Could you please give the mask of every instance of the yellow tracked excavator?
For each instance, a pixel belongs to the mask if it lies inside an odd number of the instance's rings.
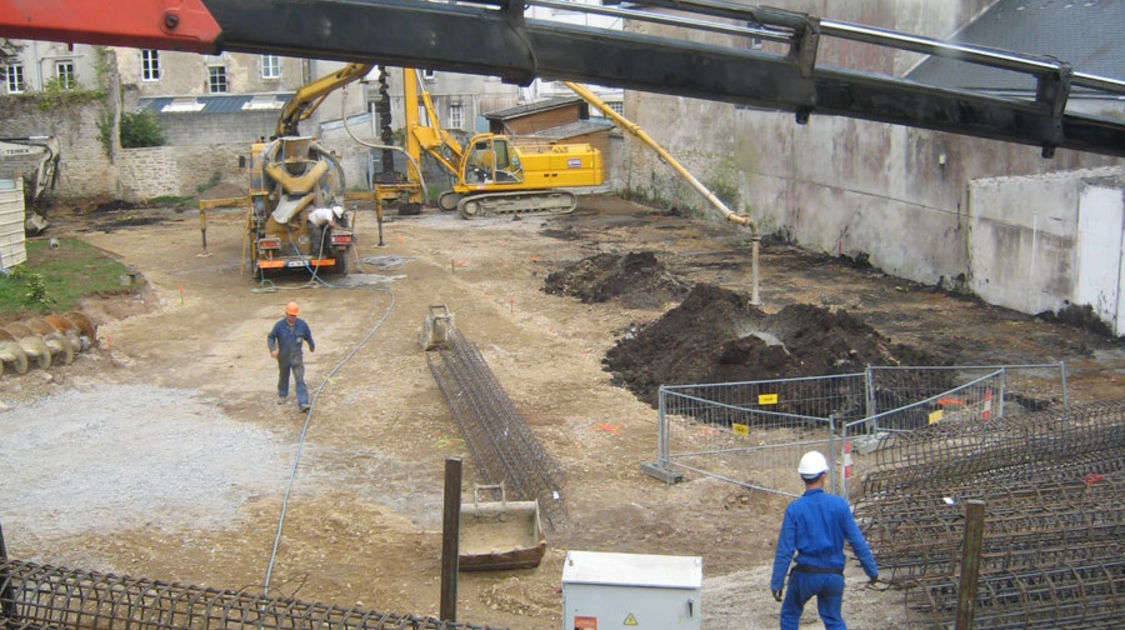
[[[470,138],[464,148],[441,126],[428,91],[418,89],[418,78],[414,69],[403,68],[406,129],[406,150],[415,163],[419,162],[423,151],[435,159],[454,179],[453,187],[439,196],[438,205],[444,211],[457,210],[461,216],[468,219],[486,216],[570,213],[576,208],[577,199],[572,189],[601,186],[605,178],[601,152],[587,144],[559,144],[551,143],[523,144],[508,136],[489,133],[476,134]],[[417,107],[411,107],[410,103],[420,103],[426,114],[426,125],[420,118]]]

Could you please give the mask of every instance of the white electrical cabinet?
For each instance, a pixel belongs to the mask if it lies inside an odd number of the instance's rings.
[[[699,630],[701,623],[702,558],[697,556],[672,556],[576,551],[568,551],[562,572],[563,630]]]

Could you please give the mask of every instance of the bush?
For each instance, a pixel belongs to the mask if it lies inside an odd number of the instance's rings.
[[[142,111],[132,114],[123,114],[120,123],[121,144],[123,148],[130,148],[160,146],[165,142],[157,117],[154,113],[147,111]]]

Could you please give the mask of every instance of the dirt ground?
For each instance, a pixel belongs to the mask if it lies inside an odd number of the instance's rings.
[[[263,287],[240,273],[241,212],[219,210],[208,215],[206,257],[195,211],[116,208],[53,209],[51,236],[78,236],[140,270],[145,281],[128,295],[90,300],[82,309],[100,323],[99,346],[69,366],[0,376],[3,475],[0,490],[6,505],[0,517],[12,558],[219,588],[260,590],[270,570],[269,593],[345,606],[434,616],[438,613],[442,482],[445,458],[464,458],[467,493],[476,481],[473,466],[430,373],[417,339],[430,305],[446,305],[466,338],[475,343],[544,448],[563,467],[567,518],[548,534],[548,552],[538,569],[460,575],[458,621],[492,626],[544,630],[561,626],[560,578],[566,549],[703,556],[703,627],[708,630],[776,628],[778,606],[768,594],[769,564],[786,499],[692,476],[670,487],[641,473],[640,465],[656,456],[656,411],[603,366],[603,359],[692,295],[738,301],[751,284],[746,234],[725,225],[670,216],[619,200],[593,196],[568,217],[465,221],[430,210],[417,217],[388,217],[381,248],[372,215],[358,217],[359,256],[369,261],[333,288],[310,286],[299,274]],[[1125,352],[1118,342],[897,279],[842,259],[807,255],[785,244],[766,243],[761,255],[761,317],[778,335],[795,312],[816,323],[811,330],[839,329],[843,310],[854,335],[845,349],[822,337],[814,346],[849,357],[867,347],[960,364],[1066,362],[1072,401],[1119,398],[1125,378]],[[316,396],[298,466],[293,464],[305,419],[292,400],[276,405],[276,364],[267,353],[264,337],[288,300],[298,300],[318,346],[306,356],[308,384]],[[620,292],[587,299],[565,290],[565,272],[591,256],[640,254],[622,269],[651,269],[662,279],[639,299],[621,299]],[[901,595],[860,589],[863,574],[851,566],[844,616],[855,628],[926,627],[925,619],[905,609]],[[755,366],[756,341],[726,344],[730,365]],[[726,319],[696,317],[679,326],[705,339]],[[294,479],[280,536],[277,524],[290,479]],[[824,353],[809,352],[805,359],[817,366]],[[687,295],[682,289],[702,283],[709,287]],[[812,605],[805,619],[817,627]]]

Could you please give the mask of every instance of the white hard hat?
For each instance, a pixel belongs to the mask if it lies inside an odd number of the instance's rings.
[[[340,205],[334,205],[331,209],[335,217],[339,218],[343,216],[344,212],[344,208]]]
[[[810,481],[814,480],[822,474],[828,472],[828,464],[824,455],[817,451],[809,451],[803,455],[799,463],[798,472],[802,478]]]

